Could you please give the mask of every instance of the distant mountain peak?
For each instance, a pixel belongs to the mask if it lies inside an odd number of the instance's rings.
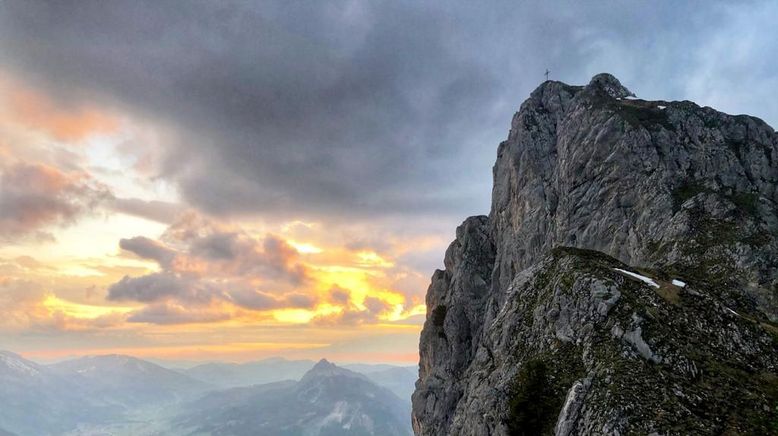
[[[299,382],[289,380],[267,384],[236,388],[213,392],[185,406],[183,413],[175,419],[176,427],[187,429],[186,434],[297,434],[320,435],[346,434],[361,435],[404,436],[410,433],[410,419],[407,401],[363,375],[338,366],[325,359],[321,359],[308,370]]]
[[[304,382],[314,379],[338,376],[342,376],[366,379],[364,375],[354,372],[336,365],[323,358],[318,362],[302,377],[301,381]]]
[[[327,360],[326,358],[323,358],[311,369],[316,370],[329,369],[336,368],[336,365],[335,365]]]

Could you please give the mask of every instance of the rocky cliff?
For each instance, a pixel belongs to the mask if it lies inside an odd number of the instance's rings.
[[[467,218],[445,254],[445,271],[435,271],[427,296],[427,319],[421,336],[419,380],[413,398],[413,426],[417,435],[653,434],[768,434],[778,431],[778,237],[778,135],[765,122],[750,116],[731,116],[690,102],[646,101],[637,98],[611,75],[597,75],[584,87],[548,81],[535,90],[513,118],[509,137],[498,148],[490,215]]]

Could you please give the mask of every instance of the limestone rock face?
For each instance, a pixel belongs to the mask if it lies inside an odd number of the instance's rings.
[[[638,99],[611,75],[600,74],[584,87],[548,81],[535,90],[514,117],[508,139],[498,147],[490,216],[468,218],[457,230],[457,237],[446,252],[445,271],[435,271],[427,296],[427,319],[420,340],[420,376],[413,398],[413,423],[416,434],[667,434],[770,433],[778,423],[777,340],[778,236],[778,135],[761,120],[747,116],[731,116],[687,102],[647,101]],[[644,281],[616,269],[639,274]]]

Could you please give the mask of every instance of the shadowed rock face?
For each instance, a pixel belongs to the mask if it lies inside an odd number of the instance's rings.
[[[508,139],[499,145],[490,215],[465,219],[445,256],[445,271],[435,271],[427,296],[428,317],[420,340],[420,377],[413,399],[413,425],[417,434],[566,434],[617,433],[760,432],[778,424],[764,409],[758,417],[743,409],[761,407],[772,411],[776,405],[776,285],[778,281],[778,217],[776,213],[778,170],[778,135],[761,120],[746,116],[731,116],[687,102],[646,101],[637,99],[611,75],[599,74],[585,88],[547,81],[534,91],[514,117]],[[637,270],[657,281],[658,289],[613,269]],[[749,380],[736,387],[718,386],[741,378]],[[685,287],[671,285],[674,277],[689,284]]]

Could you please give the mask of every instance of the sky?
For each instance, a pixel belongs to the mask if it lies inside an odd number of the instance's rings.
[[[610,72],[642,99],[689,100],[730,113],[748,113],[778,126],[778,2],[638,2],[616,1],[583,2],[279,1],[245,2],[178,1],[1,1],[0,6],[0,347],[43,362],[90,354],[122,353],[153,359],[246,361],[271,356],[357,362],[416,363],[426,288],[463,218],[489,212],[492,164],[513,114],[550,69],[550,79],[584,85],[595,73]]]

